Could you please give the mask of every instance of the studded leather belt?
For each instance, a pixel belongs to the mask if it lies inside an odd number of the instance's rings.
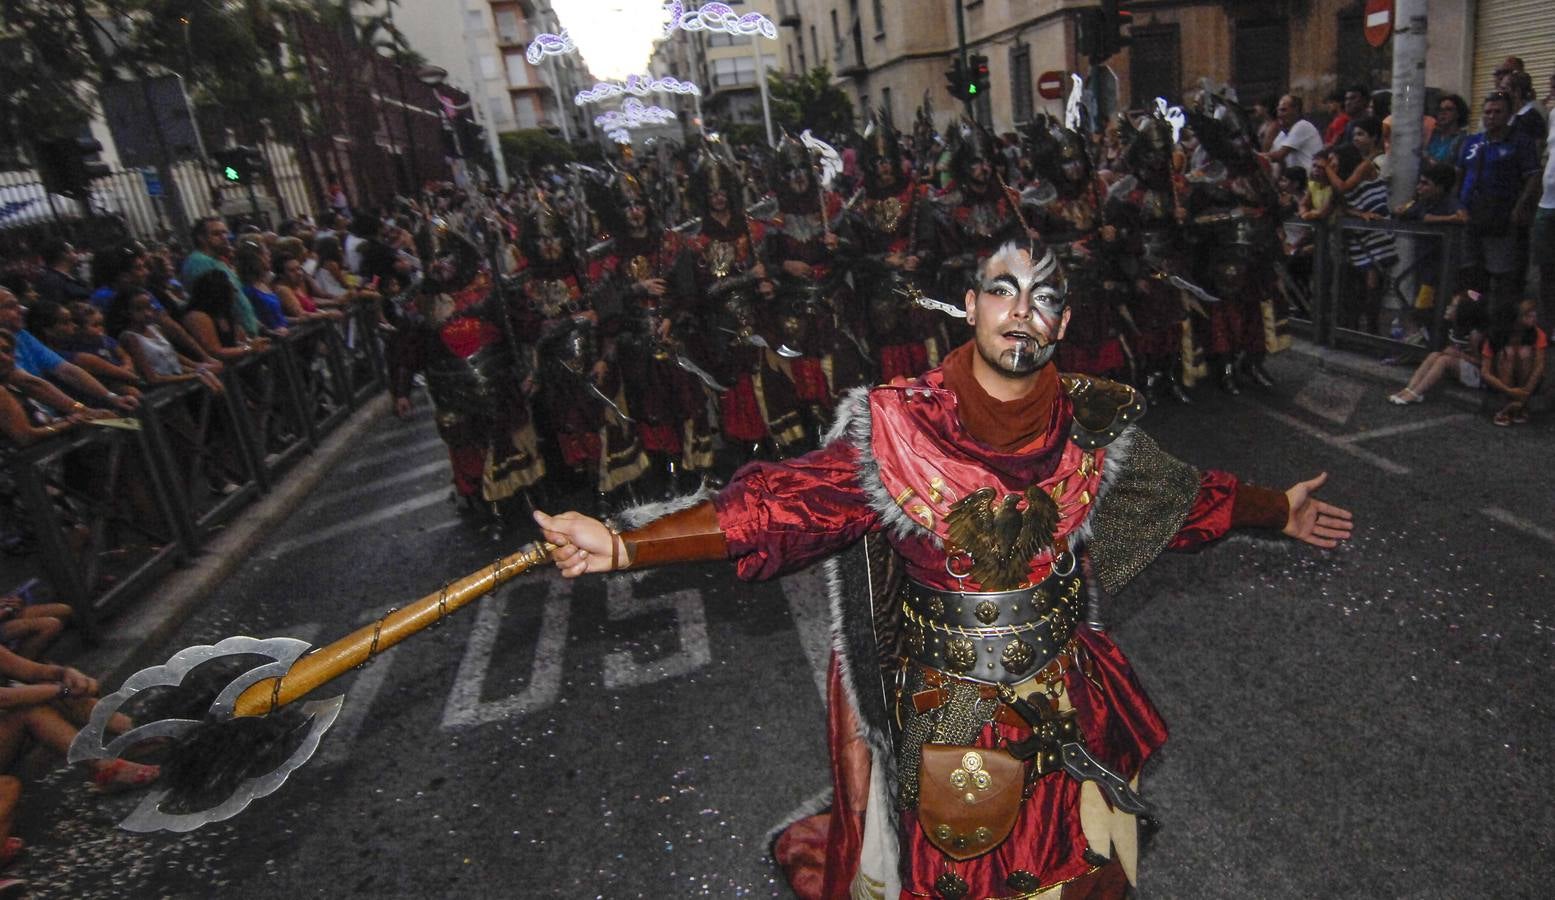
[[[960,592],[939,590],[908,580],[902,594],[906,656],[921,665],[987,684],[1016,684],[1037,672],[1063,650],[1083,615],[1083,580],[1072,561],[1065,572],[1055,572],[1036,586],[1003,592]]]

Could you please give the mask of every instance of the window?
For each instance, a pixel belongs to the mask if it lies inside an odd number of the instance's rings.
[[[1244,105],[1248,106],[1260,99],[1269,96],[1278,96],[1285,91],[1288,79],[1290,41],[1288,22],[1283,19],[1264,20],[1238,20],[1235,26],[1233,51],[1234,65],[1234,84]]]
[[[712,60],[713,72],[713,87],[718,88],[725,88],[734,86],[756,84],[754,58],[744,57]]]
[[[517,127],[523,129],[530,129],[538,127],[539,121],[534,101],[526,95],[513,98],[514,117]]]
[[[796,71],[795,66],[794,45],[790,44],[786,47],[788,70],[792,72]]]
[[[497,30],[500,42],[504,44],[514,44],[521,43],[523,39],[521,24],[516,12],[510,9],[498,10],[495,15]]]
[[[796,40],[798,50],[799,68],[799,72],[802,74],[808,71],[808,64],[803,39],[801,35]],[[812,27],[812,36],[813,34],[813,25]]]
[[[813,24],[809,27],[811,48],[811,54],[817,67],[823,66],[824,64],[822,56],[819,51],[817,32],[816,28]]]
[[[894,122],[894,117],[892,109],[892,89],[889,87],[883,87],[881,93],[881,113],[886,124],[890,124]]]
[[[712,32],[706,36],[706,46],[711,47],[742,46],[749,45],[752,37],[748,35],[732,35],[725,32]]]
[[[840,31],[838,15],[836,9],[832,9],[830,12],[834,50],[833,56],[834,60],[834,68],[840,68],[842,57],[842,36]]]
[[[1132,35],[1130,66],[1130,105],[1137,108],[1149,108],[1153,106],[1153,98],[1160,96],[1174,102],[1180,100],[1181,90],[1179,25],[1174,24],[1132,27]]]
[[[1013,117],[1016,123],[1029,121],[1033,116],[1032,78],[1030,60],[1030,48],[1028,44],[1021,43],[1012,47],[1010,51],[1011,92]]]
[[[522,54],[512,54],[505,57],[507,72],[507,79],[509,87],[525,87],[533,85],[532,70]]]
[[[872,5],[875,24],[875,38],[883,38],[885,34],[885,21],[882,0],[872,0]]]
[[[489,54],[485,54],[480,57],[480,70],[482,79],[494,79],[500,77],[501,73],[496,57]]]

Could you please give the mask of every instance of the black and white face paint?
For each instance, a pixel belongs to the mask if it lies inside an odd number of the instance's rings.
[[[1051,360],[1067,324],[1066,285],[1061,267],[1050,249],[1035,262],[1026,248],[1008,242],[981,266],[976,293],[969,292],[967,300],[968,323],[973,326],[978,353],[996,371],[1014,379],[1037,371]]]

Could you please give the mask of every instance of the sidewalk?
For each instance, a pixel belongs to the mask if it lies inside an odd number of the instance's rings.
[[[283,480],[193,557],[189,564],[176,570],[123,613],[106,624],[102,641],[90,649],[71,639],[72,631],[55,651],[66,662],[100,680],[106,692],[143,667],[164,663],[165,659],[142,658],[153,647],[166,640],[231,575],[247,561],[257,545],[289,516],[372,426],[393,409],[388,394],[376,396],[344,422],[321,445],[284,476]]]

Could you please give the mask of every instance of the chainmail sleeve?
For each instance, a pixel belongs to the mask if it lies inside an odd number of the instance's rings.
[[[1145,433],[1131,426],[1109,446],[1104,463],[1103,487],[1087,526],[1089,550],[1095,572],[1107,593],[1120,589],[1163,551],[1187,520],[1200,489],[1200,475],[1196,469],[1166,453]]]

